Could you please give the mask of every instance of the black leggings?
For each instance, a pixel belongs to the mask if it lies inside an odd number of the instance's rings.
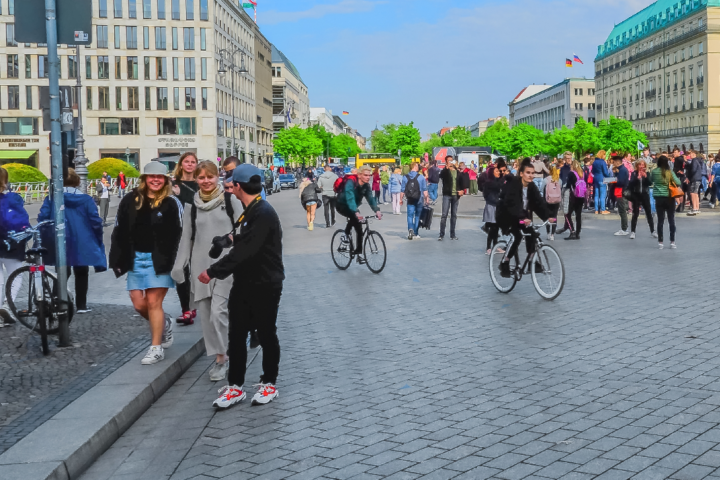
[[[585,199],[583,198],[575,198],[572,194],[569,200],[568,211],[565,216],[565,226],[572,232],[578,234],[581,232],[582,220],[582,210]],[[573,224],[572,217],[573,212],[575,215],[576,221],[576,225]]]
[[[354,214],[347,217],[348,221],[347,225],[345,229],[345,234],[349,237],[353,228],[355,229],[356,235],[356,240],[357,244],[354,249],[354,254],[358,254],[362,252],[363,226]]]
[[[517,225],[515,225],[510,228],[513,238],[513,242],[506,256],[506,259],[511,259],[515,256],[517,256],[519,246],[523,239],[522,233],[529,234],[531,235],[526,238],[526,249],[528,254],[535,252],[535,236],[536,234],[533,228]]]
[[[649,193],[645,192],[645,193],[633,195],[631,199],[632,205],[631,232],[635,233],[639,214],[639,210],[642,205],[651,233],[655,231],[654,221],[651,209]]]
[[[674,215],[675,211],[675,200],[670,197],[656,197],[655,199],[657,216],[658,216],[658,226],[657,230],[659,243],[663,243],[663,228],[666,215],[668,220],[670,235],[670,241],[674,243],[675,239],[676,228]]]
[[[76,309],[78,310],[87,308],[87,297],[89,281],[89,266],[75,266],[73,267],[67,266],[67,277],[70,277],[73,271],[75,274],[75,297]]]
[[[487,231],[487,250],[489,250],[498,242],[499,232],[499,228],[497,223],[486,223]]]
[[[190,279],[190,272],[189,267],[184,267],[184,282],[176,285],[177,294],[180,301],[181,307],[183,313],[190,311],[190,296],[191,292]]]
[[[551,213],[549,218],[556,218],[560,207],[560,203],[555,204],[551,204],[547,204],[548,209]],[[547,234],[553,233],[553,236],[556,232],[557,226],[557,222],[555,223],[546,225],[546,230]]]

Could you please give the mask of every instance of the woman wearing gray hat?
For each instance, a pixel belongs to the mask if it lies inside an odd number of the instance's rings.
[[[170,179],[167,174],[167,167],[159,162],[151,162],[144,168],[139,187],[123,198],[118,207],[115,227],[112,234],[109,265],[118,278],[127,273],[127,289],[134,307],[141,316],[149,321],[152,339],[151,346],[141,363],[147,365],[156,363],[164,358],[163,350],[173,344],[172,321],[164,316],[163,301],[169,289],[175,286],[170,274],[174,264],[182,231],[182,205],[172,194]]]

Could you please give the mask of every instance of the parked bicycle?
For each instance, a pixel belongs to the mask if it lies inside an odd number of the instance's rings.
[[[530,234],[522,233],[526,242],[535,241],[535,252],[527,255],[521,268],[518,264],[518,254],[510,260],[510,277],[502,277],[501,272],[501,262],[505,261],[510,246],[515,238],[510,234],[509,240],[501,239],[493,248],[490,255],[490,276],[495,287],[502,293],[508,293],[513,290],[517,282],[521,280],[524,275],[531,275],[534,287],[540,296],[547,300],[553,300],[559,296],[564,286],[565,275],[563,262],[555,249],[548,245],[543,244],[539,230],[550,222],[548,221],[538,225],[532,225],[534,232]]]
[[[377,218],[376,216],[366,216],[361,223],[364,225],[362,238],[356,240],[353,234],[347,235],[343,229],[337,230],[334,234],[331,241],[331,252],[334,263],[341,270],[345,270],[349,267],[356,255],[352,252],[356,251],[354,247],[356,241],[362,242],[363,248],[359,263],[365,263],[372,273],[378,274],[383,270],[386,263],[387,254],[384,240],[378,231],[369,230],[370,219]]]
[[[67,315],[69,323],[72,319],[74,312],[72,293],[68,289],[67,296],[68,300],[64,309],[58,294],[58,286],[57,277],[54,273],[47,270],[43,262],[43,255],[48,251],[42,246],[40,231],[43,226],[53,225],[55,221],[49,220],[40,223],[21,232],[9,232],[8,236],[11,241],[21,242],[32,237],[32,247],[26,251],[26,265],[13,272],[8,278],[6,284],[6,296],[9,307],[15,318],[32,331],[41,334],[43,353],[47,355],[49,351],[48,340],[47,336],[58,332],[61,315]]]

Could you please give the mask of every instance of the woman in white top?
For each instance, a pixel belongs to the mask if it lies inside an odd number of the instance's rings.
[[[109,207],[109,183],[104,179],[97,182],[97,188],[99,200],[99,214],[103,222],[103,226],[106,226],[106,220],[108,215]]]
[[[216,361],[210,372],[210,381],[219,381],[224,379],[227,372],[228,318],[228,299],[232,285],[232,276],[224,280],[213,279],[207,284],[202,284],[197,277],[230,250],[225,248],[216,258],[211,258],[209,254],[214,238],[224,236],[231,232],[233,225],[230,215],[238,217],[243,210],[243,206],[235,196],[226,197],[219,181],[218,169],[214,162],[204,161],[198,165],[194,175],[200,189],[194,196],[193,205],[186,205],[183,215],[183,231],[175,263],[171,276],[177,283],[185,282],[184,268],[189,265],[190,299],[200,316],[207,355],[216,357]]]
[[[556,217],[558,213],[561,199],[562,185],[560,181],[560,170],[555,166],[551,166],[549,173],[551,174],[544,178],[541,185],[541,193],[545,199],[552,218]],[[557,224],[555,223],[546,225],[547,235],[547,240],[554,240]]]

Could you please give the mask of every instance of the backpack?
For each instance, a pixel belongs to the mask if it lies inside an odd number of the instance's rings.
[[[345,175],[342,177],[337,179],[334,184],[333,189],[336,195],[343,193],[345,189],[345,186],[348,180],[352,180],[356,186],[358,182],[358,175]]]
[[[196,236],[196,230],[197,208],[193,201],[191,208],[191,242],[194,243]],[[234,209],[232,205],[230,196],[224,193],[225,199],[225,205],[224,207],[227,214],[230,219],[231,223],[235,223],[234,213]]]
[[[560,203],[562,197],[560,183],[550,181],[547,185],[545,191],[545,199],[548,204],[556,204]]]
[[[421,194],[419,178],[419,174],[412,178],[408,175],[406,177],[407,181],[404,193],[407,199],[409,204],[414,204],[418,202],[421,198]]]
[[[579,176],[574,170],[573,173],[576,177],[577,180],[574,191],[574,196],[577,198],[584,198],[586,194],[587,190],[587,185],[585,181],[581,178]]]
[[[7,234],[12,231],[18,232],[23,231],[30,226],[29,217],[23,207],[17,208],[12,207],[10,195],[18,195],[13,193],[0,193],[0,236],[3,240],[7,238]],[[0,241],[1,248],[5,250],[6,246]],[[18,199],[19,205],[22,205],[22,199]]]

